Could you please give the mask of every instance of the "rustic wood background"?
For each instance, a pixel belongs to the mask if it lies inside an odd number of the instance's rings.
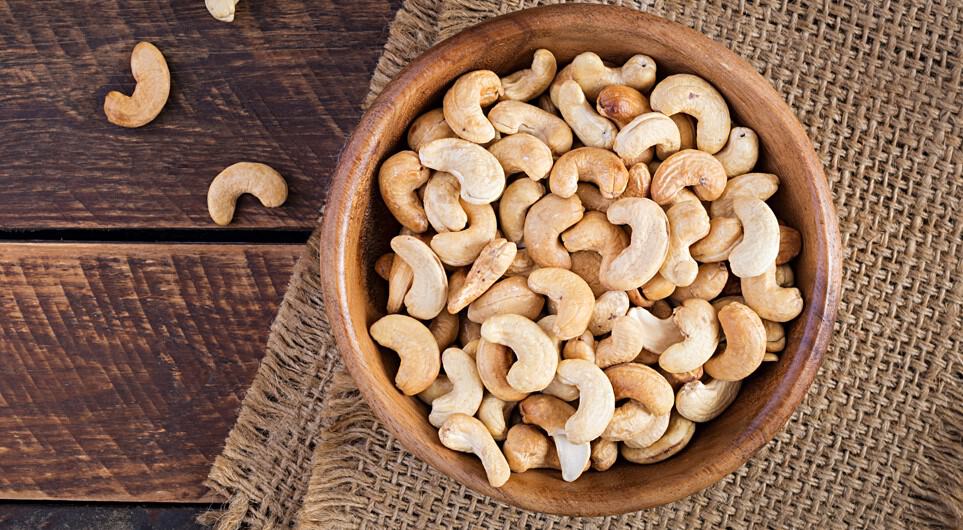
[[[100,526],[97,517],[138,527],[179,528],[215,499],[202,485],[210,463],[219,452],[262,353],[268,330],[293,266],[325,200],[329,174],[360,113],[359,107],[399,0],[241,0],[234,24],[215,21],[200,0],[119,1],[0,0],[0,498],[19,501],[0,505],[0,526],[15,528],[61,527],[74,516],[90,519],[77,527]],[[172,71],[172,95],[158,119],[141,129],[127,130],[107,123],[101,108],[108,90],[131,91],[130,51],[142,39],[161,48]],[[209,221],[205,194],[211,179],[224,167],[239,160],[265,161],[287,177],[291,193],[285,207],[265,210],[251,197],[242,200],[234,224],[222,229]],[[158,508],[140,505],[89,505],[88,501],[203,503],[197,507]],[[50,504],[51,499],[84,502]]]

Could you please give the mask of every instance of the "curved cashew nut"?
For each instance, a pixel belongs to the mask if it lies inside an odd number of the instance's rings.
[[[544,185],[529,179],[521,178],[507,186],[503,195],[499,202],[499,215],[502,229],[507,239],[516,243],[521,242],[524,236],[524,227],[526,214],[531,206],[544,196],[545,190]]]
[[[515,244],[502,239],[495,239],[484,247],[469,271],[463,284],[457,289],[450,289],[448,300],[448,312],[456,314],[485,293],[505,272],[513,261],[517,251]]]
[[[659,112],[649,112],[638,116],[620,130],[614,141],[613,148],[627,165],[631,166],[639,163],[648,162],[652,159],[653,147],[660,146],[665,150],[674,152],[680,150],[681,140],[677,125],[671,118]]]
[[[649,413],[658,416],[669,413],[672,409],[675,397],[669,382],[655,370],[645,365],[634,363],[624,363],[607,368],[604,372],[610,382],[616,400],[631,399],[644,406]]]
[[[209,213],[212,219],[219,225],[227,225],[233,220],[237,198],[246,193],[250,193],[259,199],[263,206],[271,208],[281,206],[285,201],[288,194],[288,187],[283,177],[271,167],[261,163],[247,162],[240,162],[227,167],[216,176],[210,185],[207,197]]]
[[[728,258],[732,273],[741,278],[748,278],[763,274],[770,265],[774,264],[779,253],[780,239],[780,230],[778,222],[773,212],[764,201],[749,197],[740,197],[733,200],[733,209],[742,224],[744,236],[741,242],[734,246]]]
[[[112,91],[107,94],[104,104],[104,111],[110,123],[129,128],[141,127],[152,121],[160,113],[167,101],[170,90],[170,73],[164,56],[157,47],[143,40],[134,47],[131,57],[131,68],[133,76],[137,83],[132,95],[128,96],[117,91]]]
[[[399,312],[404,303],[404,299],[411,287],[414,275],[412,270],[405,261],[404,259],[400,259],[395,256],[392,260],[391,266],[388,277],[388,290],[387,313],[395,313]]]
[[[586,96],[594,101],[602,89],[611,85],[625,85],[640,91],[645,91],[652,87],[656,79],[656,63],[652,58],[645,55],[636,55],[630,58],[622,67],[616,68],[607,67],[597,54],[590,52],[585,52],[575,57],[571,64],[573,70],[572,75],[585,92]]]
[[[438,376],[440,369],[440,357],[437,343],[428,328],[414,318],[404,315],[387,315],[374,323],[369,330],[372,339],[381,345],[397,352],[400,358],[400,363],[395,379],[396,386],[406,395],[411,396],[426,390]]]
[[[404,302],[408,312],[413,317],[425,320],[431,319],[438,315],[444,308],[448,292],[448,280],[443,265],[433,251],[419,239],[413,236],[402,235],[394,237],[391,241],[391,247],[398,257],[405,261],[412,270],[413,276],[411,286],[404,298]]]
[[[599,438],[591,443],[591,460],[592,468],[598,471],[605,471],[611,468],[615,463],[618,457],[618,443],[614,441]]]
[[[699,264],[698,273],[695,279],[690,285],[676,288],[670,296],[673,301],[680,302],[692,298],[698,298],[709,301],[714,299],[720,295],[728,280],[729,274],[728,269],[725,262]]]
[[[610,85],[599,91],[596,102],[596,109],[599,114],[613,121],[619,128],[623,128],[637,116],[651,111],[647,98],[636,89],[623,85]]]
[[[630,307],[630,302],[627,293],[623,291],[608,291],[596,298],[591,320],[589,323],[589,330],[592,335],[603,335],[612,331],[614,322],[619,318],[626,315]]]
[[[642,464],[652,464],[668,459],[681,451],[690,441],[695,431],[695,423],[683,417],[674,411],[669,420],[668,427],[664,435],[652,445],[644,448],[635,448],[627,443],[623,445],[621,452],[622,456],[631,462]]]
[[[477,343],[475,355],[477,370],[484,386],[491,394],[504,401],[519,401],[525,398],[529,393],[521,392],[513,388],[507,381],[507,374],[514,361],[514,355],[508,347],[479,338]]]
[[[676,152],[681,149],[696,149],[696,131],[692,119],[688,115],[681,113],[670,115],[670,118],[675,124],[679,132],[680,142],[678,149],[668,149],[662,145],[655,145],[655,151],[656,155],[660,161],[664,160]],[[650,172],[654,174],[659,162],[650,162],[650,164],[655,164],[655,168],[650,168]]]
[[[549,182],[552,192],[558,196],[567,198],[573,196],[577,190],[577,185],[579,181],[589,182],[597,185],[603,197],[610,198],[619,197],[625,190],[629,177],[628,171],[620,159],[610,151],[595,147],[581,147],[568,152],[559,158],[552,169]]]
[[[779,246],[779,250],[775,261],[776,265],[784,265],[800,254],[802,241],[800,232],[790,227],[784,225],[780,225]]]
[[[525,424],[516,424],[509,429],[503,447],[503,451],[512,472],[522,473],[530,469],[546,468],[551,469],[560,469],[560,464],[557,452],[553,444],[545,434],[536,427]]]
[[[595,353],[595,363],[601,368],[606,368],[613,365],[630,362],[638,356],[644,348],[645,342],[644,332],[639,322],[634,317],[626,315],[615,320],[610,336],[600,341]]]
[[[689,149],[679,151],[669,157],[661,163],[653,176],[650,191],[653,200],[662,205],[671,203],[677,194],[687,186],[692,186],[697,197],[702,200],[714,201],[722,194],[727,182],[727,177],[721,163],[710,155],[701,151]]]
[[[653,301],[657,301],[662,300],[670,296],[676,288],[675,284],[666,279],[662,275],[657,273],[652,279],[642,286],[643,293],[646,299]]]
[[[587,283],[581,277],[568,270],[559,268],[549,267],[533,271],[528,278],[528,287],[534,292],[542,294],[558,305],[556,319],[552,328],[553,334],[562,340],[566,340],[577,337],[586,331],[594,308],[595,298]]]
[[[563,479],[570,482],[575,480],[587,467],[590,459],[591,447],[589,443],[577,444],[572,443],[567,437],[565,429],[565,422],[577,412],[572,406],[555,397],[542,394],[530,396],[519,404],[519,410],[524,423],[536,425],[553,438],[560,463]]]
[[[629,245],[629,238],[621,228],[608,222],[606,216],[600,212],[590,211],[584,215],[580,221],[562,234],[562,240],[565,247],[569,252],[592,251],[598,253],[601,257],[601,263],[596,273],[603,286],[612,286],[611,290],[619,290],[622,284],[622,271],[612,269],[612,262]]]
[[[745,127],[733,127],[730,132],[728,142],[723,149],[714,155],[722,164],[725,169],[727,176],[732,177],[747,173],[752,170],[758,160],[759,150],[758,136],[752,129]]]
[[[781,287],[790,287],[794,286],[794,273],[792,268],[787,265],[780,265],[776,267],[775,275],[776,283]]]
[[[557,108],[580,141],[587,146],[609,149],[613,146],[618,129],[610,120],[598,114],[588,102],[578,83],[573,80],[565,81],[559,88],[557,99]]]
[[[559,356],[558,351],[551,339],[536,323],[520,315],[503,314],[490,317],[482,324],[481,334],[485,341],[509,346],[519,360],[507,371],[506,380],[511,387],[520,392],[534,392],[544,389],[554,378]]]
[[[669,241],[668,250],[665,260],[660,269],[660,274],[666,279],[677,286],[688,286],[694,282],[698,273],[698,263],[691,257],[689,246],[708,235],[710,228],[710,217],[700,201],[687,201],[673,205],[666,213],[669,225]]]
[[[391,156],[382,163],[378,177],[380,193],[387,207],[392,214],[403,226],[416,233],[425,232],[428,228],[429,220],[420,200],[415,191],[428,181],[431,173],[427,168],[423,167],[416,152],[410,151],[402,151]]]
[[[669,347],[684,340],[683,334],[672,318],[660,318],[645,308],[636,307],[629,310],[627,316],[639,321],[643,347],[647,351],[657,354],[661,354]]]
[[[549,96],[548,100],[552,105],[552,106],[557,112],[557,107],[558,93],[562,84],[573,79],[574,69],[571,63],[560,69],[549,87],[548,96]],[[540,106],[544,106],[544,103],[540,102]],[[546,109],[544,110],[551,112],[550,110]]]
[[[436,139],[457,137],[445,120],[443,109],[433,109],[415,119],[409,127],[407,134],[407,142],[410,148],[415,151],[420,151],[421,147]]]
[[[429,422],[438,429],[452,414],[459,413],[471,416],[475,414],[481,403],[484,389],[476,368],[475,359],[460,349],[456,348],[447,348],[442,355],[442,361],[445,372],[454,387],[450,392],[433,400],[432,407],[429,417]]]
[[[429,325],[429,329],[438,343],[440,351],[454,344],[458,337],[460,319],[458,315],[450,313],[447,311],[442,311],[433,319]]]
[[[554,162],[551,150],[542,140],[528,133],[519,133],[506,136],[492,144],[488,149],[498,160],[506,175],[524,172],[531,180],[539,180],[544,178],[549,174]]]
[[[430,406],[434,400],[452,391],[453,385],[445,374],[440,374],[431,384],[428,388],[417,394],[417,396],[421,401]]]
[[[576,193],[584,207],[589,210],[605,213],[610,205],[618,199],[613,199],[605,198],[596,186],[587,182],[578,182],[577,186]]]
[[[586,281],[593,293],[593,295],[597,297],[608,290],[601,282],[599,278],[599,272],[601,264],[601,256],[597,253],[593,251],[580,251],[571,253],[571,271]]]
[[[477,70],[465,74],[458,78],[445,95],[443,102],[443,113],[448,126],[460,137],[477,144],[483,144],[489,142],[495,138],[495,129],[485,116],[483,108],[496,102],[502,93],[501,79],[493,72],[488,70]]]
[[[704,369],[707,374],[715,379],[727,381],[738,381],[751,375],[761,364],[766,351],[767,342],[767,332],[762,320],[751,308],[735,301],[727,305],[718,312],[718,319],[726,338],[726,347],[724,351],[705,362]]]
[[[689,74],[675,74],[667,77],[657,84],[650,95],[650,104],[653,110],[669,115],[684,113],[698,120],[696,137],[698,149],[709,154],[717,153],[724,147],[729,137],[731,125],[729,109],[722,95],[711,85],[700,77]]]
[[[733,248],[741,241],[743,236],[742,223],[734,217],[711,217],[710,222],[710,227],[708,235],[692,245],[689,250],[693,258],[702,263],[711,263],[722,262],[728,259]]]
[[[481,461],[486,473],[489,483],[494,487],[500,487],[506,483],[510,477],[510,468],[504,456],[493,438],[481,421],[465,414],[457,413],[451,415],[442,425],[439,431],[439,438],[442,444],[455,451],[474,453]]]
[[[556,59],[550,51],[545,49],[537,49],[534,54],[531,68],[518,71],[508,76],[501,78],[501,83],[504,93],[504,98],[510,100],[527,101],[532,99],[546,90],[554,79],[557,68]]]
[[[488,204],[477,205],[462,201],[461,206],[466,211],[468,218],[468,227],[462,231],[439,233],[432,237],[430,245],[441,260],[447,265],[458,267],[468,265],[475,261],[483,248],[490,242],[495,239],[497,228],[497,220],[492,206]]]
[[[736,198],[745,197],[751,197],[765,201],[775,194],[779,186],[779,179],[777,175],[766,173],[747,173],[728,180],[722,193],[710,206],[710,213],[712,217],[735,217],[733,202]]]
[[[523,241],[529,256],[539,267],[552,267],[571,268],[571,259],[569,254],[559,241],[559,235],[582,219],[584,210],[577,196],[563,198],[553,194],[548,194],[531,206],[526,216],[523,231]]]
[[[611,419],[616,404],[612,387],[604,372],[593,363],[579,359],[568,359],[560,362],[558,366],[558,373],[560,382],[576,386],[579,391],[579,406],[575,413],[568,418],[565,424],[565,432],[569,441],[574,444],[588,443],[600,436]]]
[[[502,400],[491,394],[485,394],[478,408],[477,415],[478,419],[485,425],[496,441],[506,440],[507,423],[507,419],[516,403]]]
[[[682,306],[676,309],[672,318],[684,337],[683,341],[672,345],[663,351],[659,359],[659,366],[667,372],[676,373],[686,372],[694,370],[705,363],[713,354],[719,341],[719,328],[715,310],[709,302],[699,299],[690,299],[683,302]]]
[[[607,285],[610,289],[627,290],[642,286],[656,275],[667,255],[669,246],[669,225],[665,212],[653,201],[643,198],[623,198],[612,204],[606,212],[609,222],[620,225],[625,224],[631,226],[631,243],[611,261],[606,278]]]
[[[700,381],[696,380],[684,384],[676,396],[676,407],[680,415],[694,422],[707,422],[717,417],[735,400],[741,387],[741,382],[737,381],[733,382],[718,380],[713,380],[705,384]]]
[[[518,276],[504,279],[494,285],[468,305],[468,320],[481,324],[490,317],[499,314],[517,314],[533,320],[541,313],[544,304],[544,298],[528,288],[526,277]]]
[[[787,322],[799,315],[802,311],[804,303],[799,290],[795,288],[780,287],[776,281],[776,267],[774,263],[763,274],[755,277],[741,279],[741,288],[746,304],[762,318],[776,322]]]
[[[439,233],[463,231],[467,223],[467,215],[459,200],[459,192],[460,186],[456,177],[448,173],[442,172],[435,172],[433,176],[429,179],[424,189],[424,213],[432,227]]]
[[[651,175],[646,164],[639,163],[631,166],[629,169],[629,179],[624,193],[621,197],[631,197],[648,198],[651,181]]]
[[[506,134],[529,133],[548,145],[554,155],[561,155],[571,149],[573,140],[572,131],[564,120],[535,106],[518,101],[503,101],[494,106],[489,113],[488,118],[497,131]]]
[[[479,205],[491,203],[499,198],[504,190],[506,179],[501,165],[495,157],[483,147],[457,138],[443,138],[434,140],[423,146],[419,153],[421,164],[429,168],[450,173],[458,179],[461,187],[461,197],[466,202]]]
[[[601,438],[616,441],[621,441],[626,445],[636,448],[642,448],[647,447],[659,440],[666,431],[669,423],[670,413],[666,413],[662,415],[653,415],[641,404],[633,400],[629,400],[623,405],[617,408],[609,425]]]

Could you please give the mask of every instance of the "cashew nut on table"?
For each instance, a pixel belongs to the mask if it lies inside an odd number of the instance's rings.
[[[454,80],[441,102],[411,122],[406,147],[383,160],[377,178],[382,200],[401,227],[373,268],[388,283],[380,317],[371,322],[370,335],[385,351],[398,391],[425,402],[425,415],[445,447],[479,457],[492,487],[504,486],[514,472],[560,473],[567,482],[617,466],[650,464],[683,456],[700,423],[710,422],[738,405],[741,388],[776,374],[781,352],[794,337],[793,320],[804,311],[803,279],[793,274],[792,263],[805,249],[801,233],[779,218],[781,212],[799,221],[797,212],[768,202],[779,190],[779,177],[758,166],[763,140],[750,128],[738,125],[723,95],[707,80],[691,74],[666,75],[644,51],[620,63],[589,52],[563,58],[541,48],[517,72],[471,71]]]

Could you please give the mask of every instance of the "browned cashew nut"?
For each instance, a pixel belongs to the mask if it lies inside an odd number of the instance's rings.
[[[505,134],[528,133],[538,138],[548,145],[554,155],[560,155],[570,150],[572,146],[573,138],[572,131],[566,122],[557,116],[532,105],[518,101],[503,101],[494,106],[487,117],[496,129]]]
[[[404,303],[404,299],[410,289],[414,275],[412,270],[404,260],[396,257],[392,259],[391,267],[388,273],[388,290],[387,313],[395,313],[399,312]]]
[[[684,300],[692,298],[698,298],[709,301],[714,299],[720,295],[728,280],[729,274],[728,269],[725,262],[699,264],[698,273],[694,281],[688,286],[677,287],[670,297],[673,301],[681,303]]]
[[[705,362],[704,369],[707,374],[715,379],[727,381],[738,381],[751,375],[761,364],[766,351],[767,341],[766,329],[760,317],[749,307],[737,302],[733,302],[720,309],[717,316],[726,339],[726,347],[724,351]]]
[[[437,343],[429,330],[420,322],[411,317],[403,315],[387,315],[373,324],[370,329],[370,335],[375,342],[398,353],[400,360],[399,368],[395,378],[396,385],[404,394],[409,396],[417,394],[427,389],[438,376],[440,369],[440,356]]]
[[[650,112],[638,116],[620,130],[613,144],[613,148],[627,165],[631,166],[636,164],[651,161],[654,147],[659,146],[668,151],[679,151],[681,141],[678,128],[673,120],[659,112]]]
[[[431,319],[438,315],[444,308],[446,299],[448,295],[448,280],[442,263],[431,249],[419,239],[413,236],[401,235],[394,237],[391,241],[391,247],[397,257],[405,261],[412,270],[413,278],[410,288],[404,298],[405,305],[409,314],[414,317],[425,320]]]
[[[567,269],[571,267],[571,257],[559,240],[560,234],[583,218],[584,209],[576,195],[564,199],[552,193],[543,197],[530,208],[526,217],[523,232],[523,241],[529,256],[539,267],[559,267]]]
[[[496,102],[502,93],[501,81],[495,73],[488,70],[477,70],[465,74],[458,78],[445,95],[443,103],[443,109],[445,120],[450,128],[460,137],[477,144],[481,144],[489,142],[495,138],[495,129],[485,116],[483,108]]]
[[[540,180],[548,176],[554,162],[552,152],[546,144],[536,137],[527,133],[518,133],[503,137],[489,147],[489,151],[498,159],[506,175],[524,172],[531,180]]]
[[[741,242],[734,246],[729,256],[730,267],[733,274],[741,278],[753,277],[764,273],[766,269],[774,263],[778,255],[780,243],[780,230],[777,218],[765,202],[759,199],[748,197],[738,197],[733,200],[733,209],[742,224],[744,236]]]
[[[683,417],[679,413],[673,412],[669,421],[668,427],[664,435],[652,445],[639,449],[632,447],[628,444],[623,445],[621,452],[622,456],[631,462],[641,464],[652,464],[668,459],[681,451],[690,441],[695,431],[695,423]]]
[[[647,411],[654,415],[663,415],[671,411],[674,403],[674,392],[666,379],[655,370],[645,365],[634,363],[623,363],[606,368],[605,373],[610,382],[617,400],[632,399],[643,405]]]
[[[650,190],[652,200],[661,205],[670,204],[677,194],[687,186],[691,186],[699,200],[712,201],[720,197],[726,187],[727,177],[721,163],[710,155],[701,151],[689,149],[680,151],[670,156],[660,164],[652,179]]]
[[[585,209],[605,213],[609,206],[617,199],[609,199],[604,197],[596,186],[586,182],[579,182],[577,186],[576,194],[579,198]]]
[[[676,288],[675,284],[666,279],[662,275],[657,273],[652,279],[642,286],[643,293],[646,299],[653,301],[658,301],[667,298],[673,293]]]
[[[758,137],[753,130],[745,127],[736,127],[731,130],[728,142],[724,148],[714,155],[725,168],[727,176],[732,177],[748,173],[755,165],[758,159],[759,150]]]
[[[629,238],[621,228],[608,222],[606,216],[600,212],[590,211],[584,215],[580,221],[562,234],[562,240],[565,247],[569,252],[592,251],[598,253],[601,257],[601,262],[596,272],[598,278],[603,286],[612,285],[611,290],[619,290],[622,278],[622,271],[612,269],[611,263],[629,245]]]
[[[430,245],[432,249],[446,265],[457,267],[469,265],[475,260],[483,248],[495,238],[497,230],[497,220],[492,206],[488,204],[477,205],[462,201],[461,205],[467,214],[468,220],[468,227],[461,231],[440,233],[432,237]]]
[[[675,74],[667,77],[657,84],[650,95],[650,104],[653,110],[658,111],[670,116],[677,113],[685,113],[697,119],[697,141],[698,149],[709,154],[715,154],[723,148],[729,137],[731,124],[728,106],[720,93],[710,84],[697,76],[689,74]]]
[[[790,227],[784,225],[780,225],[780,229],[779,250],[776,259],[776,265],[783,265],[787,263],[797,256],[801,250],[802,241],[800,232]]]
[[[595,112],[591,104],[589,104],[580,86],[573,79],[563,83],[558,89],[556,104],[563,117],[580,141],[587,146],[610,149],[615,139],[618,130],[611,121]]]
[[[657,274],[667,254],[669,245],[669,236],[668,219],[664,211],[653,201],[643,198],[623,198],[612,204],[606,212],[608,220],[614,224],[631,226],[631,243],[610,264],[611,275],[606,277],[607,285],[610,289],[627,290],[642,286]]]
[[[492,286],[483,294],[469,304],[467,316],[469,320],[481,324],[490,317],[499,314],[511,313],[520,315],[530,319],[536,319],[541,312],[544,305],[544,298],[528,288],[526,277],[519,276],[503,279]]]
[[[271,167],[261,163],[247,162],[240,162],[232,165],[220,172],[211,183],[207,196],[209,213],[212,219],[219,225],[227,225],[233,220],[237,198],[246,193],[250,193],[259,199],[263,206],[271,208],[281,206],[285,201],[288,194],[288,187],[283,177]]]
[[[422,147],[418,154],[422,165],[436,170],[450,173],[458,179],[461,187],[461,197],[466,202],[479,205],[491,203],[499,198],[504,190],[506,181],[504,172],[500,163],[489,151],[479,145],[456,138],[442,138],[430,142]]]
[[[683,302],[683,305],[676,309],[672,319],[685,337],[683,341],[668,347],[661,355],[659,359],[659,366],[667,372],[678,373],[694,370],[706,362],[713,354],[719,341],[719,328],[715,310],[709,302],[699,299],[690,299]]]
[[[703,238],[710,232],[710,220],[707,212],[700,201],[686,201],[673,205],[666,213],[669,224],[669,245],[666,258],[660,269],[660,273],[663,277],[677,286],[687,286],[694,282],[698,273],[698,264],[692,257],[689,250],[690,245]]]
[[[487,429],[479,420],[464,414],[457,413],[450,416],[439,429],[439,438],[442,444],[455,451],[473,453],[480,459],[486,473],[490,485],[494,487],[501,487],[509,480],[511,472],[509,466],[503,454]]]
[[[147,41],[138,43],[134,48],[131,57],[131,67],[133,76],[137,83],[132,95],[128,96],[114,90],[107,94],[104,104],[104,111],[110,123],[129,128],[141,127],[152,121],[160,113],[168,98],[170,90],[170,73],[164,56],[157,47]]]
[[[629,175],[625,166],[617,156],[608,150],[592,147],[582,147],[568,152],[559,158],[552,169],[549,182],[552,192],[561,197],[570,197],[574,195],[579,181],[588,182],[597,185],[603,197],[610,198],[615,198],[621,195],[624,191],[628,182]]]
[[[379,173],[379,187],[381,195],[390,212],[403,226],[416,233],[426,232],[430,222],[415,191],[427,182],[430,176],[430,171],[420,163],[417,152],[409,151],[402,151],[393,155],[382,163]]]
[[[644,331],[638,320],[631,316],[626,315],[616,319],[612,327],[610,336],[600,341],[595,352],[595,363],[601,368],[606,368],[610,366],[634,360],[641,352],[645,345]]]
[[[560,470],[560,464],[557,452],[551,440],[537,427],[525,424],[516,424],[509,429],[502,449],[512,472],[522,473],[530,469],[546,468]]]
[[[442,109],[433,109],[415,119],[410,126],[407,133],[407,142],[410,148],[415,151],[419,151],[421,147],[436,139],[456,137],[455,133],[450,128],[444,118],[444,113]]]
[[[518,71],[508,76],[501,78],[501,83],[504,93],[504,98],[509,100],[528,101],[539,95],[547,89],[555,77],[557,66],[555,56],[547,49],[537,49],[534,54],[531,68]]]
[[[554,378],[559,358],[558,350],[550,337],[534,322],[520,315],[508,314],[491,316],[482,324],[481,333],[483,339],[487,342],[509,346],[518,359],[507,372],[506,380],[511,387],[520,392],[536,392],[548,386]],[[501,398],[490,388],[492,393]]]
[[[774,262],[763,274],[755,277],[741,279],[742,293],[748,306],[756,312],[761,318],[777,322],[787,322],[800,314],[804,305],[799,289],[780,287],[776,281],[776,266]]]
[[[517,249],[515,244],[502,239],[495,239],[484,247],[476,260],[472,265],[462,286],[458,289],[450,292],[447,306],[448,312],[455,314],[459,312],[477,299],[489,289],[505,272],[514,259]]]
[[[380,256],[375,263],[374,269],[377,275],[387,282],[390,277],[390,270],[394,261],[394,254],[390,252]]]
[[[518,404],[523,423],[536,425],[546,432],[554,440],[557,453],[559,458],[563,479],[570,482],[578,478],[587,467],[590,459],[591,447],[589,443],[575,444],[567,439],[565,425],[568,419],[576,413],[575,409],[570,405],[555,397],[542,394],[530,396]]]
[[[557,304],[557,315],[552,330],[554,335],[561,340],[567,340],[577,337],[586,331],[594,308],[595,298],[587,283],[580,277],[571,271],[559,268],[550,267],[536,270],[531,273],[528,278],[528,286],[534,292],[542,294]]]
[[[708,235],[691,246],[690,251],[693,258],[702,263],[711,263],[722,262],[728,259],[732,249],[742,240],[742,224],[735,217],[712,217],[710,221],[710,229]]]
[[[581,277],[589,286],[592,289],[593,295],[597,297],[608,290],[601,282],[599,278],[599,272],[601,265],[601,256],[597,253],[593,251],[579,251],[571,253],[571,271]]]
[[[582,88],[589,99],[595,100],[602,89],[611,85],[625,85],[640,91],[645,91],[652,87],[656,79],[656,63],[652,58],[645,55],[636,55],[630,58],[622,67],[614,68],[608,67],[597,54],[590,52],[585,52],[572,59],[572,76]]]
[[[424,212],[431,226],[439,233],[460,231],[464,229],[467,223],[467,215],[460,201],[460,186],[456,177],[448,173],[442,172],[435,172],[433,176],[429,179],[424,189]]]
[[[531,258],[530,258],[526,249],[519,249],[513,262],[510,266],[505,275],[506,277],[519,276],[527,277],[537,266]]]
[[[636,89],[623,85],[610,85],[599,92],[596,102],[596,109],[599,114],[613,121],[619,128],[623,128],[637,116],[651,111],[647,98]]]

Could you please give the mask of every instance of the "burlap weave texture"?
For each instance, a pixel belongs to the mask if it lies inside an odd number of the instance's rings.
[[[744,57],[781,92],[807,129],[826,168],[839,217],[845,255],[842,302],[832,344],[811,391],[783,431],[739,470],[706,491],[665,507],[612,518],[563,518],[523,511],[472,493],[405,452],[376,420],[341,370],[324,318],[319,290],[316,235],[295,275],[272,331],[269,350],[235,427],[209,478],[212,487],[232,500],[218,521],[221,528],[448,528],[767,528],[878,528],[959,527],[961,523],[961,398],[963,271],[963,164],[960,101],[963,6],[955,3],[848,2],[616,2],[652,12],[701,31]],[[372,98],[400,68],[433,42],[492,16],[547,2],[495,0],[408,0],[393,21],[385,51],[372,80]]]

